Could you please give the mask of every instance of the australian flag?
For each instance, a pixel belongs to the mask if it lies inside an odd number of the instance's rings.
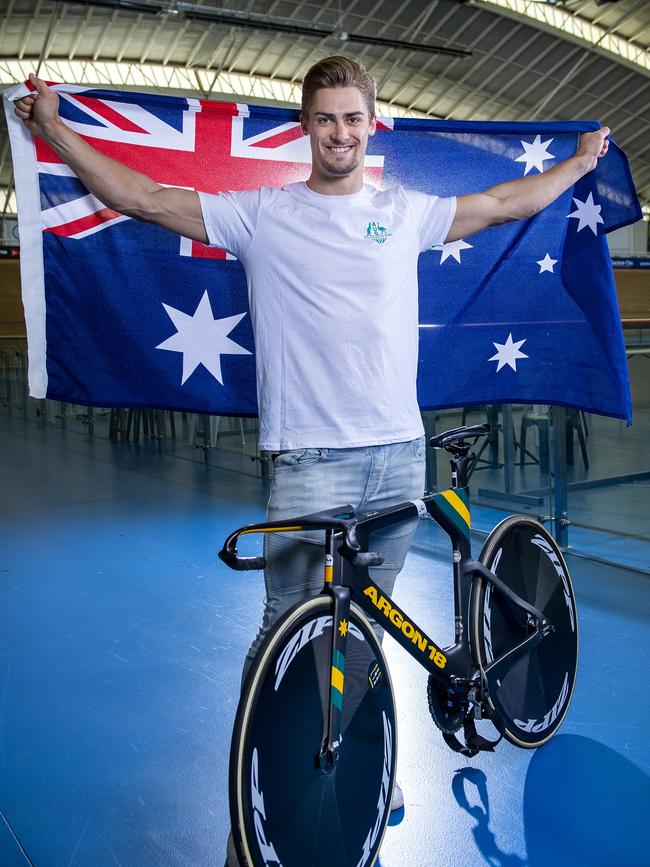
[[[256,415],[254,345],[242,264],[227,254],[117,213],[90,194],[48,145],[32,137],[12,112],[11,101],[27,90],[22,84],[5,93],[18,200],[23,295],[28,331],[31,396],[99,406],[157,407],[219,414]],[[565,405],[630,420],[631,408],[626,358],[606,233],[641,218],[640,208],[625,155],[612,141],[607,155],[592,172],[534,218],[487,230],[426,252],[420,256],[420,351],[418,391],[421,409],[509,402]],[[95,148],[163,184],[213,192],[282,185],[309,177],[310,151],[294,110],[55,84],[62,118]],[[579,134],[599,128],[597,122],[509,123],[394,119],[382,121],[368,147],[366,179],[377,187],[396,185],[444,196],[478,192],[499,182],[543,172],[576,152]]]

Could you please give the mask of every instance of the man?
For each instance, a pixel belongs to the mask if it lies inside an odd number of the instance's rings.
[[[14,109],[30,131],[46,140],[93,194],[114,210],[228,250],[241,260],[246,271],[255,338],[261,449],[277,453],[268,508],[269,521],[349,503],[362,512],[421,497],[424,487],[424,437],[416,396],[418,332],[417,303],[417,261],[419,253],[437,244],[464,238],[486,227],[534,216],[588,172],[607,151],[608,127],[581,136],[576,155],[544,173],[501,184],[477,194],[443,199],[397,188],[381,192],[363,183],[363,167],[368,138],[376,132],[374,80],[359,63],[344,57],[328,57],[311,68],[304,79],[301,121],[303,133],[310,138],[312,165],[308,181],[283,187],[217,195],[165,187],[101,154],[63,124],[57,113],[58,97],[32,74],[36,92],[17,101]],[[265,635],[286,608],[322,587],[321,551],[306,538],[273,534],[267,540],[266,598],[263,625],[247,656],[246,669]],[[372,570],[372,578],[390,595],[414,531],[414,526],[392,528],[371,542],[386,557],[383,566]],[[399,790],[393,806],[401,806]]]

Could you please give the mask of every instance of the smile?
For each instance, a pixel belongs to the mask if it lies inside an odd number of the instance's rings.
[[[354,146],[350,145],[351,146],[328,146],[328,149],[332,152],[336,154],[344,154],[352,150]]]

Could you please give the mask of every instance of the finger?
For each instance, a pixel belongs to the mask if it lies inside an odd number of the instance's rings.
[[[36,99],[24,97],[15,101],[14,105],[19,106],[24,110],[31,110]]]
[[[29,73],[29,80],[32,85],[36,87],[36,94],[33,96],[38,96],[39,94],[48,92],[49,89],[46,83],[41,79],[37,77],[34,73]]]

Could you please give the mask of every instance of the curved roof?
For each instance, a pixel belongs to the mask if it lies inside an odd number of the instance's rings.
[[[641,0],[440,0],[228,0],[227,9],[212,0],[63,0],[2,0],[5,15],[0,21],[0,85],[23,79],[29,70],[38,67],[46,77],[115,86],[152,87],[216,97],[229,92],[254,102],[255,98],[297,102],[301,77],[311,64],[326,54],[345,53],[360,57],[377,80],[379,100],[394,114],[413,113],[452,119],[595,119],[607,124],[629,157],[642,204],[650,208],[650,2]],[[5,129],[0,140],[0,186],[10,186],[11,172]]]

